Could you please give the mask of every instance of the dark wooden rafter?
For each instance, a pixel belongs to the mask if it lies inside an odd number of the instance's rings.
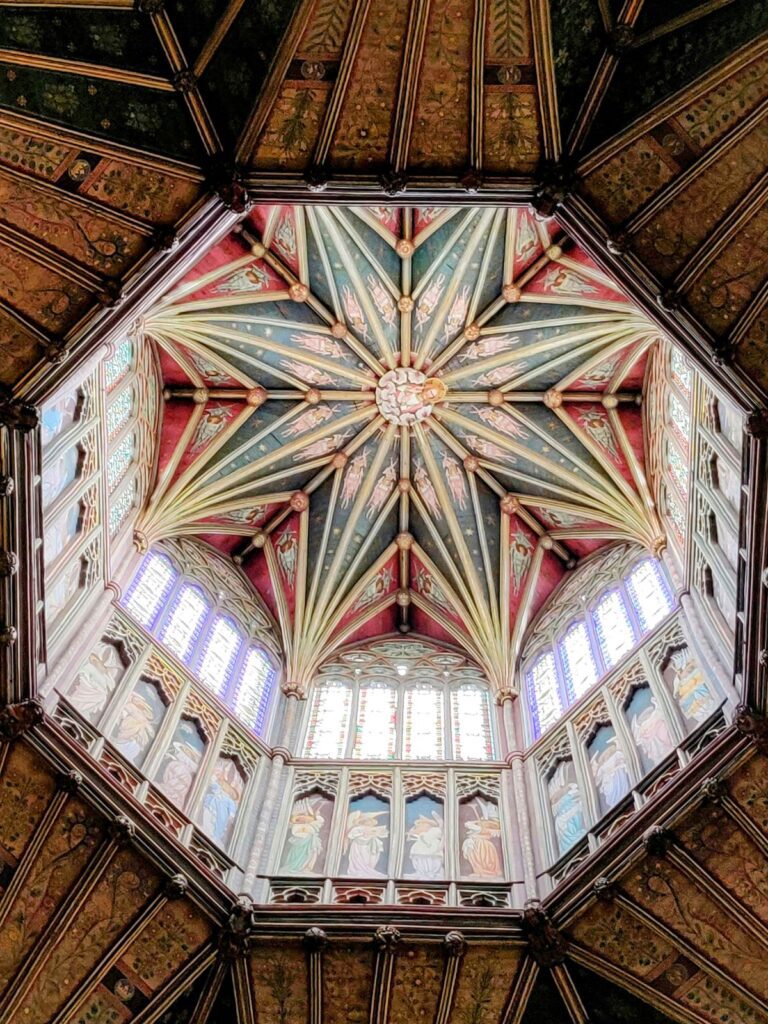
[[[692,82],[659,103],[650,111],[633,121],[629,126],[589,152],[580,157],[576,169],[579,175],[585,177],[643,136],[656,126],[680,113],[685,107],[699,99],[720,82],[743,69],[749,64],[765,55],[768,50],[768,38],[764,35],[746,44],[720,62],[716,67],[709,69]]]
[[[247,0],[228,0],[227,4],[217,20],[210,34],[201,48],[192,66],[192,71],[195,77],[199,78],[209,65]]]
[[[539,115],[541,126],[544,159],[550,162],[559,161],[562,155],[562,142],[557,102],[557,91],[549,0],[530,0],[535,69],[536,73]]]
[[[400,934],[397,929],[391,926],[378,928],[374,936],[375,954],[369,1016],[369,1024],[387,1024],[393,992],[397,950],[400,940]]]
[[[189,66],[167,11],[163,9],[149,14],[152,23],[171,69],[173,86],[181,92],[205,150],[209,157],[221,153],[222,144],[212,119],[200,93],[195,73]]]
[[[126,818],[120,818],[116,820],[117,830],[105,837],[80,874],[75,889],[68,899],[63,902],[48,920],[40,935],[17,970],[13,982],[0,1002],[0,1018],[11,1020],[34,987],[51,953],[62,937],[71,928],[93,892],[104,876],[116,854],[135,828]]]
[[[213,943],[208,943],[187,962],[182,969],[168,979],[153,995],[147,1003],[132,1020],[131,1024],[156,1024],[178,998],[192,986],[199,977],[216,962],[216,950]]]
[[[327,940],[326,934],[320,927],[311,927],[305,933],[303,939],[307,968],[307,1018],[308,1024],[322,1024],[323,1014],[323,958]]]
[[[568,151],[572,156],[581,150],[604,99],[617,68],[622,52],[629,48],[634,38],[634,27],[642,10],[643,0],[626,0],[617,22],[612,28],[608,40],[608,44],[601,57],[567,142]]]
[[[408,163],[408,155],[420,77],[421,63],[426,39],[431,0],[413,0],[410,9],[406,32],[400,76],[394,110],[387,162],[390,175],[397,176],[404,174]]]
[[[232,1024],[257,1024],[258,1018],[250,971],[249,962],[246,957],[241,957],[235,960],[232,969],[232,981],[235,998],[237,1021]]]
[[[462,963],[466,950],[466,941],[461,932],[451,931],[444,938],[444,965],[434,1024],[449,1024],[451,1012]]]
[[[162,889],[151,899],[88,973],[51,1020],[50,1024],[67,1024],[74,1019],[77,1013],[83,1009],[83,1005],[109,971],[120,959],[132,944],[163,909],[170,899],[179,898],[186,890],[187,882],[184,876],[178,875],[166,880]]]
[[[718,982],[735,993],[761,1015],[768,1014],[768,1003],[749,989],[690,942],[673,929],[661,921],[657,916],[638,904],[624,893],[617,891],[613,897],[617,905],[652,932],[687,956],[704,973],[716,978]]]
[[[623,229],[629,235],[637,232],[671,203],[699,177],[722,158],[732,147],[740,141],[764,120],[768,114],[768,98],[766,98],[746,117],[735,124],[727,131],[709,148],[680,173],[676,175],[651,198],[640,205],[624,224]]]
[[[159,91],[173,92],[174,87],[171,81],[166,77],[72,59],[38,54],[32,52],[0,48],[0,62],[40,70],[106,80],[122,84]]]
[[[526,1012],[529,1000],[539,974],[540,968],[532,956],[524,955],[519,964],[501,1018],[501,1024],[521,1024]]]
[[[688,11],[669,19],[661,24],[638,35],[635,43],[637,47],[660,38],[688,25],[711,13],[729,5],[734,0],[706,0]]]
[[[311,180],[321,181],[324,177],[327,161],[361,42],[370,7],[371,0],[355,0],[339,65],[336,79],[333,85],[317,138],[310,168],[308,173]]]
[[[108,279],[106,276],[91,269],[57,249],[48,243],[6,223],[0,222],[0,241],[17,251],[22,253],[40,266],[63,277],[72,283],[84,289],[98,292],[103,289]]]
[[[566,963],[554,965],[551,969],[552,978],[561,997],[573,1024],[589,1024],[587,1012]]]
[[[674,278],[673,287],[679,292],[689,291],[694,282],[701,276],[740,230],[751,220],[753,216],[764,208],[768,197],[768,170],[742,195],[736,204],[721,218],[713,229],[689,256]]]
[[[466,176],[462,179],[471,191],[476,191],[480,185],[483,170],[484,92],[486,25],[488,13],[488,0],[474,0],[474,13],[472,35],[472,51],[470,71],[469,110],[469,155],[470,165]]]
[[[228,959],[220,957],[213,968],[199,996],[190,1016],[188,1024],[209,1024],[215,1005],[227,976],[232,970],[232,965]]]

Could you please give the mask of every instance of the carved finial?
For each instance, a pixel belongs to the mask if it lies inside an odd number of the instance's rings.
[[[18,570],[19,561],[17,555],[13,552],[2,549],[0,549],[0,577],[9,577],[15,575]]]
[[[268,396],[266,389],[260,386],[256,386],[250,389],[249,389],[246,395],[246,404],[253,408],[257,408],[264,404]]]
[[[543,394],[543,402],[546,407],[550,409],[556,409],[562,406],[563,402],[563,396],[561,392],[554,388],[550,388]]]
[[[626,52],[633,46],[635,39],[635,30],[633,26],[625,23],[617,23],[609,34],[609,48],[611,53],[615,56],[620,56]]]
[[[602,876],[595,880],[593,884],[593,893],[600,901],[611,901],[614,897],[614,885],[608,877]]]
[[[8,704],[0,710],[0,741],[9,742],[14,740],[42,722],[44,717],[43,703],[38,698],[30,698],[14,704]]]
[[[289,295],[292,301],[299,303],[306,302],[309,297],[310,291],[307,285],[300,282],[296,282],[289,287]]]
[[[647,830],[643,836],[643,845],[647,853],[653,857],[664,857],[675,840],[671,831],[659,825],[654,825]]]
[[[133,821],[125,815],[118,815],[109,823],[109,830],[114,840],[121,844],[130,842],[135,838],[136,832],[136,827]]]
[[[0,628],[0,646],[8,647],[13,645],[16,642],[18,635],[16,628],[10,624]]]
[[[170,900],[181,898],[186,894],[188,887],[188,880],[186,876],[181,873],[176,873],[166,879],[164,889],[166,897]]]
[[[552,923],[547,913],[538,899],[531,899],[525,902],[523,913],[523,928],[527,935],[529,943],[529,949],[532,957],[539,966],[550,967],[563,963],[567,949],[567,940]]]
[[[381,951],[392,952],[400,941],[401,937],[400,933],[397,928],[389,925],[378,927],[374,934],[374,942]]]
[[[447,955],[451,957],[462,957],[466,950],[466,941],[462,933],[456,930],[451,930],[445,936],[443,942],[444,949]]]
[[[81,773],[75,770],[70,770],[59,773],[57,781],[60,789],[71,795],[75,793],[81,788],[83,781],[83,777]]]
[[[314,193],[321,193],[327,189],[329,181],[328,169],[323,166],[316,165],[309,168],[304,174],[304,178],[308,191]]]
[[[719,802],[726,795],[726,789],[722,780],[716,777],[709,777],[702,782],[701,787],[702,794],[707,801]]]
[[[35,429],[39,424],[39,414],[37,409],[33,406],[13,398],[10,389],[6,386],[0,384],[0,425],[8,428],[25,432]]]
[[[396,242],[395,249],[398,255],[402,258],[406,258],[412,256],[415,250],[415,244],[411,239],[401,238]]]
[[[306,949],[311,952],[318,952],[326,946],[327,942],[327,933],[322,929],[315,926],[307,929],[304,934],[303,938],[303,942]]]
[[[408,532],[400,532],[396,538],[396,543],[399,550],[406,551],[410,550],[413,543],[413,536]]]

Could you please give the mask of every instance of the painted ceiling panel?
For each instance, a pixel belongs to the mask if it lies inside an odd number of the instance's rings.
[[[211,538],[246,567],[266,558],[272,594],[286,589],[287,632],[293,633],[290,678],[303,679],[340,637],[396,603],[402,628],[408,629],[411,604],[448,625],[499,685],[510,678],[526,616],[548,596],[568,564],[618,534],[652,546],[660,531],[647,500],[637,398],[642,379],[630,391],[622,381],[656,337],[655,328],[614,291],[584,253],[562,236],[556,246],[525,210],[374,210],[365,213],[320,207],[258,207],[239,230],[218,245],[144,321],[144,331],[163,352],[167,405],[161,484],[139,527],[149,541],[194,531]],[[250,286],[259,274],[270,282],[254,302]]]

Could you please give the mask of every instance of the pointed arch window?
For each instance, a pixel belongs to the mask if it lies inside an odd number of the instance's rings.
[[[532,739],[536,739],[557,722],[568,708],[597,684],[605,673],[612,670],[638,646],[646,636],[663,623],[676,606],[672,592],[659,562],[647,556],[631,563],[612,586],[601,588],[592,602],[585,602],[583,593],[579,592],[579,606],[584,609],[580,616],[568,623],[564,613],[554,621],[568,624],[553,628],[550,643],[542,648],[540,635],[529,657],[523,657],[523,674],[525,681]]]
[[[218,614],[214,619],[204,644],[198,674],[202,682],[220,696],[225,689],[240,647],[243,642],[243,637],[233,622],[225,617]]]
[[[352,701],[351,685],[341,682],[329,681],[316,688],[313,698],[304,752],[306,756],[331,759],[343,757],[346,749]]]
[[[397,715],[397,690],[383,682],[375,682],[367,685],[360,687],[355,740],[353,750],[353,757],[364,759],[392,759],[395,754]]]
[[[418,684],[408,688],[405,692],[404,708],[405,722],[403,754],[406,759],[417,759],[440,760],[444,755],[443,730],[443,697],[440,689],[428,684]]]
[[[234,709],[237,716],[252,727],[257,733],[261,733],[264,727],[273,683],[276,675],[274,668],[263,650],[257,647],[250,647],[246,653],[234,696]]]
[[[451,690],[451,707],[454,756],[457,760],[482,761],[491,759],[493,755],[492,734],[490,720],[490,705],[488,690],[475,684],[465,684]]]
[[[209,610],[209,606],[202,589],[186,583],[177,594],[161,632],[160,639],[181,661],[188,662],[196,640],[199,635]]]
[[[146,557],[125,596],[123,603],[127,610],[145,627],[152,628],[160,611],[169,595],[178,575],[169,558],[152,552]]]

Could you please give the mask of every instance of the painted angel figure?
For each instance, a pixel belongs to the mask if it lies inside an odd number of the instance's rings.
[[[567,268],[560,266],[556,266],[547,273],[544,279],[544,284],[556,292],[560,293],[580,295],[588,295],[598,293],[598,288],[590,284],[578,274]]]
[[[194,353],[191,358],[193,363],[206,382],[210,384],[222,384],[226,382],[230,379],[228,374],[222,371],[208,360]]]
[[[597,409],[585,409],[578,414],[579,423],[593,440],[610,453],[612,457],[617,458],[618,454],[615,437],[608,419]]]
[[[469,286],[465,285],[462,289],[455,297],[445,322],[443,329],[443,333],[444,341],[447,342],[462,328],[466,320],[469,303],[469,297],[470,293]]]
[[[362,482],[368,462],[368,449],[366,448],[357,454],[348,464],[342,488],[340,499],[340,507],[345,510],[356,495]]]
[[[509,334],[486,337],[472,343],[464,349],[458,357],[460,362],[468,362],[483,358],[490,357],[506,350],[519,342],[520,338]]]
[[[294,527],[290,527],[282,533],[275,546],[278,563],[283,574],[291,585],[293,584],[296,570],[298,550],[298,542],[296,533]]]
[[[344,841],[344,849],[348,854],[348,865],[346,873],[350,877],[372,878],[385,877],[385,873],[379,870],[377,866],[384,851],[384,840],[390,835],[387,826],[378,823],[378,818],[388,815],[388,811],[364,811],[356,810],[349,813]]]
[[[594,779],[606,808],[613,807],[629,790],[631,785],[626,761],[623,751],[619,748],[617,736],[613,735],[606,743],[603,749],[594,753],[590,757]]]
[[[118,680],[124,671],[124,667],[117,650],[113,645],[100,642],[90,655],[87,662],[79,671],[69,695],[69,700],[82,714],[91,719],[96,718],[105,707],[108,699],[114,690]]]
[[[273,241],[274,246],[281,250],[285,256],[291,258],[295,256],[297,247],[295,230],[290,215],[285,215],[280,220],[274,234]]]
[[[651,697],[650,703],[637,714],[631,721],[631,731],[638,746],[651,764],[658,764],[674,747],[674,742],[670,734],[668,725],[656,702],[655,698]]]
[[[311,459],[323,456],[337,451],[352,435],[352,431],[347,431],[343,433],[336,433],[327,437],[318,439],[305,447],[293,456],[293,461],[302,461],[306,459]]]
[[[202,815],[202,824],[205,831],[222,845],[226,844],[230,836],[237,813],[242,792],[242,780],[234,763],[229,760],[224,763],[217,764],[203,800]]]
[[[358,598],[353,607],[357,609],[366,607],[388,592],[394,578],[392,570],[389,566],[385,566],[371,579]]]
[[[292,437],[299,436],[318,426],[322,423],[333,417],[335,413],[335,409],[326,405],[318,405],[304,411],[285,428],[284,433],[285,437]]]
[[[393,300],[391,296],[383,286],[380,280],[375,277],[371,272],[366,277],[369,292],[378,311],[387,326],[393,326],[396,320],[397,310]]]
[[[198,453],[212,441],[228,423],[231,407],[220,405],[210,407],[206,409],[199,423],[190,448],[190,453]]]
[[[174,740],[164,765],[162,777],[158,784],[163,793],[179,808],[183,807],[188,793],[192,785],[200,760],[200,751],[196,749],[190,744],[182,740]]]
[[[442,456],[442,463],[451,496],[460,510],[466,509],[467,490],[466,483],[463,472],[457,461],[444,452]]]
[[[527,431],[518,424],[516,420],[499,408],[490,406],[477,407],[477,412],[480,418],[500,432],[514,438],[527,439],[529,435]]]
[[[470,877],[479,880],[494,880],[502,877],[502,870],[499,845],[501,829],[497,808],[493,802],[478,798],[472,803],[477,817],[464,822],[465,836],[462,845],[462,854],[472,868]]]
[[[318,386],[333,384],[333,377],[318,368],[294,360],[286,359],[281,359],[280,365],[298,377],[302,381]]]
[[[307,797],[296,801],[290,818],[288,839],[279,871],[291,874],[305,874],[313,872],[318,859],[323,851],[322,830],[326,820],[321,813],[322,802],[320,798]]]
[[[344,353],[344,348],[338,341],[333,338],[318,334],[303,332],[291,334],[291,341],[301,347],[318,355],[325,356],[335,359],[341,358]]]
[[[345,285],[342,291],[342,298],[345,311],[348,321],[364,341],[368,342],[368,325],[361,306],[349,286]]]
[[[444,873],[444,820],[437,812],[432,811],[430,816],[419,815],[406,834],[406,840],[412,844],[409,853],[414,870],[405,876],[426,880],[441,879]]]
[[[534,545],[530,538],[519,527],[511,537],[510,550],[510,558],[511,580],[513,591],[517,595],[530,564]]]
[[[518,218],[517,231],[515,241],[515,254],[518,259],[524,259],[534,251],[540,244],[534,225],[530,218],[521,211]]]
[[[696,722],[702,722],[715,707],[716,700],[701,670],[688,650],[684,649],[673,653],[671,661],[674,669],[673,688],[673,695],[678,702],[684,715]]]
[[[378,512],[388,497],[397,478],[398,469],[393,458],[378,479],[374,487],[369,500],[366,506],[366,516],[370,519]]]
[[[269,275],[257,262],[249,266],[240,269],[220,282],[214,289],[214,294],[230,295],[258,291],[268,287],[270,280]]]
[[[440,273],[425,291],[416,308],[415,315],[416,329],[420,333],[431,317],[439,302],[445,288],[445,275]]]
[[[423,463],[418,462],[414,471],[414,481],[421,497],[432,515],[436,519],[442,519],[442,514],[439,501],[434,487],[425,467]]]
[[[498,445],[486,439],[474,434],[465,434],[463,439],[466,444],[479,454],[489,458],[513,463],[517,460]]]
[[[133,691],[121,709],[113,737],[113,742],[127,759],[136,763],[152,740],[157,724],[155,720],[155,710],[150,702],[142,694]]]
[[[611,379],[618,365],[618,360],[615,359],[604,362],[593,367],[582,375],[581,380],[582,382],[596,385],[605,384]]]
[[[527,363],[523,361],[504,364],[487,371],[475,380],[475,386],[484,387],[496,387],[503,384],[511,378],[517,375],[526,369]]]
[[[581,800],[577,783],[568,777],[568,766],[565,761],[560,761],[548,784],[548,790],[553,816],[556,836],[560,853],[565,853],[580,839],[586,834]]]

